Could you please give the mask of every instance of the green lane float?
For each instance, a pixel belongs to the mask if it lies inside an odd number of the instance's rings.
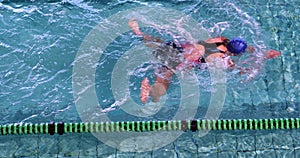
[[[300,129],[300,118],[276,118],[274,119],[235,119],[213,120],[183,120],[161,121],[139,121],[117,122],[89,122],[71,123],[57,122],[33,124],[29,123],[21,124],[16,123],[12,124],[0,125],[0,135],[17,135],[40,134],[48,134],[52,135],[57,134],[62,135],[66,133],[95,133],[100,132],[104,133],[113,132],[146,132],[169,131],[191,131],[193,132],[201,130],[216,130],[221,131],[244,130],[272,130],[295,129]]]

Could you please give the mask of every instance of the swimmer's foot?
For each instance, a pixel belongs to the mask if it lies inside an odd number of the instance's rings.
[[[134,34],[139,35],[143,35],[143,32],[140,31],[138,22],[136,21],[138,20],[132,19],[130,20],[129,20],[128,24]]]
[[[148,101],[150,92],[151,90],[151,88],[148,78],[145,78],[141,83],[141,87],[140,98],[142,103],[146,103]]]

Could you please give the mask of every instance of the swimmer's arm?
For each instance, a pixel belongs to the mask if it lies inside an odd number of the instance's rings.
[[[277,57],[280,56],[281,56],[281,52],[274,50],[269,50],[265,52],[264,55],[264,60],[272,59]],[[245,49],[249,52],[252,53],[255,51],[255,47],[253,46],[249,46]]]
[[[206,39],[205,42],[208,43],[218,43],[223,42],[228,38],[221,36],[220,37],[210,38]]]
[[[281,56],[281,52],[273,50],[269,50],[265,53],[264,54],[264,61],[267,60],[275,58],[279,56]],[[240,70],[240,74],[245,74],[247,73],[252,69],[243,67],[239,67],[236,69]],[[243,63],[245,64],[248,62]]]
[[[211,54],[205,59],[206,63],[211,63],[213,64],[218,58],[224,60],[226,64],[226,68],[231,71],[233,71],[236,67],[235,62],[227,56],[226,58],[225,54],[220,52],[221,53],[215,53]],[[241,71],[241,72],[244,71],[242,68],[237,67],[237,69]]]
[[[243,74],[249,73],[250,69],[251,68],[238,67],[240,68],[236,68],[238,69],[240,74],[242,75]]]
[[[255,51],[255,47],[250,45],[251,46],[247,46],[246,50],[251,53],[253,53]]]
[[[133,19],[132,19],[130,20],[129,20],[128,24],[131,29],[133,33],[139,36],[142,36],[143,40],[144,41],[146,46],[150,48],[155,49],[162,43],[164,42],[159,38],[156,38],[152,36],[148,35],[144,35],[144,33],[140,30],[139,25],[137,21]]]

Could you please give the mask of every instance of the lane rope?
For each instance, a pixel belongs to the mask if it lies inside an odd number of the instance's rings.
[[[45,123],[33,124],[29,123],[21,124],[17,123],[13,124],[0,125],[0,135],[15,135],[38,134],[48,134],[52,135],[57,134],[62,135],[66,133],[89,133],[100,132],[104,133],[113,132],[138,132],[173,131],[179,130],[184,131],[191,131],[193,132],[201,130],[217,130],[221,131],[230,130],[272,130],[295,129],[300,129],[300,118],[276,118],[274,119],[235,119],[213,120],[184,120],[162,121],[139,121],[117,122],[89,122],[71,123],[57,122]]]

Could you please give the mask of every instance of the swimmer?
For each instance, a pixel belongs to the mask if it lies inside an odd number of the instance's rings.
[[[252,53],[256,50],[253,46],[248,46],[246,42],[243,39],[239,38],[234,38],[230,40],[228,38],[224,37],[220,36],[222,37],[210,38],[204,41],[199,41],[198,44],[202,44],[205,48],[205,56],[201,59],[205,58],[205,60],[200,61],[203,63],[211,61],[210,59],[214,60],[215,58],[214,57],[219,55],[223,57],[224,59],[224,55],[231,56],[238,56],[242,55],[245,51]],[[281,52],[274,50],[269,50],[264,53],[263,60],[267,60],[270,59],[275,58],[281,55]],[[228,68],[233,69],[235,65],[233,61],[231,60],[232,61],[228,61],[230,66],[231,67]],[[238,68],[239,69],[241,74],[245,73],[246,70],[247,72],[247,67],[246,69]]]
[[[144,34],[139,28],[138,22],[135,20],[130,20],[128,24],[134,34],[142,37],[144,42],[146,46],[152,49],[153,54],[163,65],[158,71],[155,75],[155,81],[153,86],[150,85],[148,78],[144,79],[141,84],[141,89],[140,98],[142,103],[146,103],[151,95],[151,97],[153,102],[158,102],[161,96],[165,94],[169,86],[171,78],[174,73],[174,71],[179,70],[192,69],[195,65],[203,63],[211,63],[219,59],[223,60],[226,64],[226,68],[233,70],[235,66],[233,59],[232,61],[229,56],[238,56],[242,54],[247,50],[251,53],[255,51],[254,47],[250,46],[247,46],[247,44],[243,39],[239,38],[234,38],[230,40],[224,37],[210,38],[204,41],[200,41],[196,43],[192,43],[178,44],[174,42],[164,42],[160,39]],[[277,51],[273,50],[268,50],[264,55],[265,60],[274,58],[281,55],[281,53]]]

